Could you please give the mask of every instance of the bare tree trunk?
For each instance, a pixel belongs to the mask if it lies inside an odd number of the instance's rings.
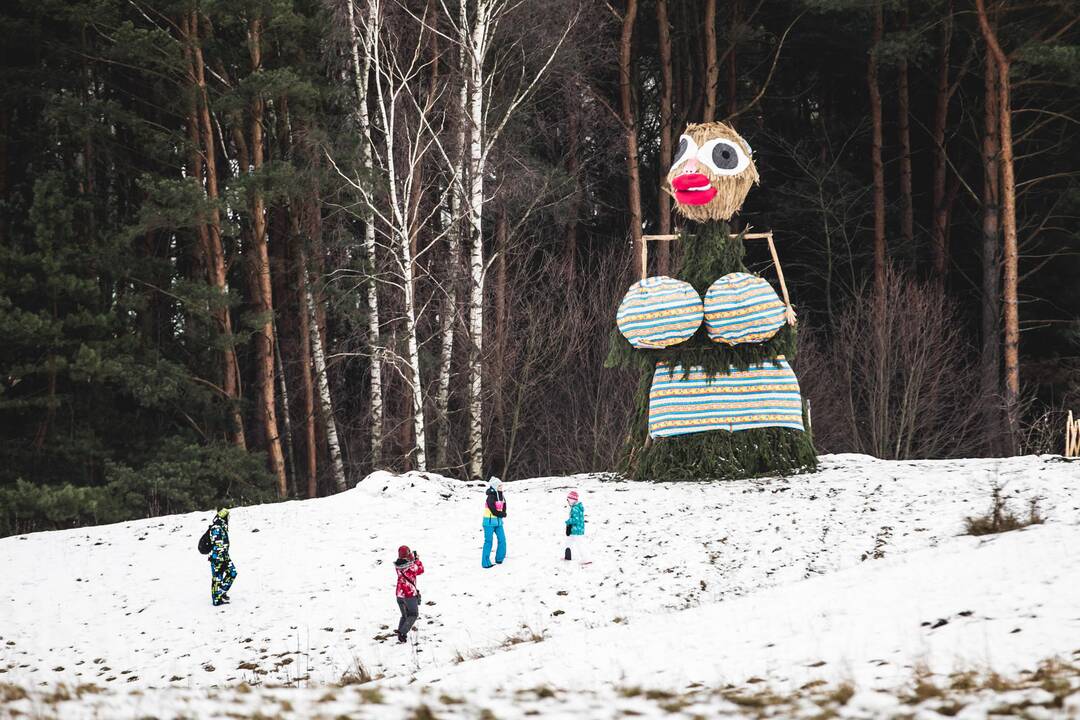
[[[6,105],[0,108],[0,197],[8,198],[8,168],[9,158],[8,144],[10,117],[10,111]],[[7,220],[6,216],[0,216],[0,246],[6,245],[7,231]],[[197,178],[202,176],[194,176]]]
[[[296,212],[291,212],[290,221],[295,242],[290,244],[290,252],[287,258],[287,268],[294,268],[295,275],[290,274],[287,283],[295,291],[296,303],[295,329],[298,341],[296,345],[297,363],[300,369],[303,407],[304,463],[306,497],[312,498],[318,495],[317,479],[318,475],[318,448],[314,385],[312,377],[312,362],[311,327],[306,293],[307,288],[306,264],[303,244],[305,240]]]
[[[302,280],[303,303],[306,307],[312,359],[313,359],[319,397],[335,486],[339,492],[346,489],[346,480],[339,440],[337,432],[322,340],[318,324],[317,310],[311,286],[305,250],[301,249],[299,253],[300,269]],[[313,489],[309,478],[309,492]]]
[[[439,469],[444,469],[448,466],[451,428],[449,413],[451,377],[455,332],[458,309],[459,266],[461,249],[460,221],[461,203],[461,192],[455,188],[452,193],[450,217],[445,219],[454,225],[448,232],[448,246],[443,281],[444,300],[440,313],[440,350],[436,397],[435,419],[437,426],[435,466]]]
[[[570,196],[564,233],[564,245],[563,250],[566,274],[569,281],[573,283],[576,277],[579,218],[583,204],[583,194],[581,182],[580,144],[579,139],[581,132],[581,111],[576,97],[572,97],[568,91],[567,104],[568,122],[567,135],[566,166],[567,174],[573,184],[573,190]]]
[[[888,386],[889,360],[887,351],[890,328],[886,326],[887,283],[885,205],[884,173],[882,159],[883,131],[882,106],[878,76],[878,51],[882,39],[884,22],[883,17],[882,0],[874,0],[874,25],[867,77],[872,119],[872,145],[871,149],[874,207],[874,276],[875,302],[873,310],[879,321],[874,324],[873,357],[874,386],[881,390],[874,397],[874,407],[871,419],[871,443],[875,457],[885,457],[887,445],[886,431],[889,400]]]
[[[469,261],[470,290],[468,305],[469,331],[468,393],[469,425],[467,448],[469,477],[480,478],[484,464],[483,441],[483,379],[484,309],[486,270],[483,245],[482,208],[484,200],[484,181],[488,154],[510,118],[529,94],[536,88],[539,80],[548,69],[577,19],[576,13],[546,61],[530,82],[522,84],[497,120],[491,121],[485,101],[493,89],[494,78],[486,78],[485,65],[491,46],[491,39],[499,24],[512,9],[513,5],[497,0],[476,0],[474,15],[470,24],[462,11],[460,16],[458,43],[469,50],[466,54],[469,82],[469,191],[467,199],[467,213],[471,238]]]
[[[911,253],[913,258],[919,257],[914,242],[914,212],[912,196],[912,169],[911,156],[909,79],[907,56],[902,56],[899,61],[898,74],[898,132],[900,144],[900,158],[901,234],[905,251]],[[908,11],[905,3],[901,11],[901,30],[906,32],[908,25]]]
[[[701,93],[696,93],[694,86],[695,72],[688,70],[697,67],[692,48],[692,42],[684,42],[673,45],[673,78],[679,83],[675,86],[676,96],[676,103],[673,115],[673,128],[683,129],[691,116],[691,110],[695,100],[700,98]],[[676,19],[672,24],[675,28],[685,26],[689,8],[683,3],[677,3],[669,8],[674,11]],[[696,40],[696,32],[691,38]],[[695,23],[697,14],[693,14]]]
[[[505,206],[500,205],[495,222],[495,254],[494,309],[493,318],[495,327],[494,338],[495,352],[491,364],[497,386],[495,391],[498,425],[505,433],[508,423],[508,374],[510,367],[507,356],[508,350],[508,272],[507,253],[509,245],[509,222]],[[512,451],[510,445],[504,441],[502,448],[502,472],[505,476],[508,453]],[[499,467],[498,458],[491,458],[493,467]]]
[[[465,155],[468,106],[467,47],[465,30],[467,26],[466,5],[463,1],[459,6],[458,28],[461,34],[458,45],[458,112],[455,149],[458,168],[450,192],[450,214],[444,220],[449,225],[446,270],[444,277],[445,302],[440,317],[440,355],[436,397],[436,420],[438,428],[436,442],[436,468],[445,469],[448,465],[451,428],[449,413],[451,378],[455,331],[458,311],[460,274],[459,270],[462,244],[462,211],[465,204],[464,185],[468,178],[468,163]]]
[[[657,0],[656,9],[661,76],[662,81],[659,112],[660,116],[659,180],[662,188],[673,158],[672,116],[673,88],[672,57],[671,38],[668,17],[668,0]],[[659,233],[668,235],[671,231],[671,201],[669,195],[662,190],[658,193]],[[657,269],[658,274],[665,275],[669,274],[670,258],[670,243],[662,242],[658,244]]]
[[[500,207],[496,223],[495,233],[496,253],[495,319],[496,327],[496,345],[499,354],[498,361],[500,368],[505,367],[505,356],[507,344],[509,311],[507,290],[508,274],[507,254],[509,245],[509,223],[506,207]]]
[[[396,259],[399,270],[403,295],[403,316],[406,333],[406,355],[408,374],[405,380],[410,387],[414,447],[409,453],[419,471],[427,470],[424,400],[417,335],[417,306],[415,295],[416,258],[413,253],[410,213],[413,194],[421,192],[417,173],[422,156],[417,154],[415,146],[409,146],[410,137],[400,133],[403,121],[398,101],[399,90],[415,80],[413,75],[397,76],[393,57],[386,57],[383,52],[381,7],[377,7],[370,13],[372,41],[371,51],[379,113],[383,123],[382,134],[384,153],[381,163],[386,172],[391,237],[396,247]],[[410,163],[401,170],[397,164],[403,161],[395,150],[397,141],[402,139],[406,142]],[[374,212],[372,193],[366,193],[366,199]]]
[[[737,43],[740,21],[740,0],[731,0],[731,21],[728,29],[736,34],[732,36],[727,54],[726,68],[727,72],[727,87],[726,112],[729,117],[735,115],[738,109]]]
[[[309,318],[306,277],[302,268],[299,269],[299,280],[300,294],[298,308],[300,346],[299,355],[302,361],[302,377],[305,449],[306,466],[305,470],[307,497],[312,498],[318,495],[317,479],[318,475],[318,452],[314,385],[312,379],[312,367],[311,324]]]
[[[932,234],[933,276],[940,287],[944,287],[947,274],[949,257],[947,240],[949,208],[946,197],[947,159],[947,150],[945,146],[945,135],[947,127],[949,104],[951,97],[949,77],[950,49],[953,30],[953,8],[950,0],[942,31],[942,43],[940,49],[934,120],[932,131],[933,151],[932,203],[933,209]]]
[[[254,293],[255,306],[264,319],[256,334],[256,379],[270,469],[277,480],[279,498],[287,495],[287,482],[277,420],[274,375],[274,350],[275,342],[273,318],[274,309],[267,238],[266,207],[261,190],[255,188],[252,192],[251,205],[253,268],[256,278]],[[258,173],[263,165],[263,131],[264,101],[257,93],[251,103],[251,159],[253,172]],[[262,26],[261,19],[257,18],[250,21],[248,30],[249,50],[253,72],[261,71],[261,44]]]
[[[239,406],[240,390],[238,366],[234,346],[230,310],[227,303],[228,290],[227,269],[222,238],[219,203],[218,176],[213,127],[211,122],[203,56],[198,34],[198,15],[194,10],[189,17],[188,31],[191,42],[194,78],[198,89],[199,128],[202,139],[202,154],[205,160],[206,193],[211,206],[206,232],[206,260],[209,282],[221,296],[213,310],[216,323],[226,345],[222,352],[222,388],[231,407],[230,412],[231,423],[230,436],[231,442],[238,447],[246,449],[243,419]]]
[[[719,78],[719,63],[716,24],[716,12],[717,4],[716,0],[706,0],[703,23],[705,34],[705,57],[706,71],[703,122],[710,122],[716,119],[717,97],[717,89]],[[626,23],[624,18],[624,35]],[[633,22],[631,18],[631,29]]]
[[[630,231],[632,240],[634,280],[643,277],[647,271],[644,255],[644,241],[642,237],[642,214],[640,192],[640,174],[638,154],[637,124],[634,103],[632,75],[632,59],[634,26],[638,7],[637,0],[628,0],[622,26],[619,55],[621,118],[624,129],[627,151],[628,194],[630,219]]]
[[[979,23],[988,51],[993,56],[997,71],[998,91],[997,99],[999,127],[1002,215],[1004,280],[1003,291],[1004,315],[1004,333],[1005,415],[1010,453],[1016,453],[1019,428],[1019,331],[1017,295],[1018,291],[1018,248],[1015,199],[1016,201],[1012,132],[1011,126],[1010,59],[1002,50],[988,17],[984,0],[976,0]]]
[[[884,296],[883,291],[885,276],[886,253],[885,194],[882,156],[883,134],[882,105],[878,77],[878,50],[883,34],[883,22],[882,0],[875,0],[874,11],[874,27],[867,74],[872,122],[872,142],[871,153],[873,176],[874,218],[874,275],[875,285]]]
[[[296,483],[296,478],[294,458],[294,438],[292,428],[288,390],[288,386],[281,349],[280,343],[276,343],[275,350],[276,367],[279,389],[282,398],[283,418],[285,433],[285,457],[289,491],[295,493]],[[275,326],[275,336],[280,336]]]
[[[367,302],[368,337],[371,350],[369,376],[371,403],[371,461],[376,466],[381,462],[382,450],[384,407],[382,385],[382,357],[378,289],[376,275],[377,261],[374,216],[370,208],[365,208],[363,214],[365,259],[368,267]],[[363,44],[363,59],[361,63],[360,40],[354,13],[354,0],[346,0],[359,127],[361,136],[361,165],[365,168],[373,167],[371,128],[367,99],[367,84],[370,73],[372,32],[376,25],[370,15],[377,8],[373,2],[369,7],[369,20],[365,28]]]
[[[416,270],[416,260],[411,251],[409,234],[405,233],[400,236],[402,257],[406,268],[406,276],[403,280],[405,311],[404,315],[407,335],[406,340],[407,356],[410,372],[409,380],[413,421],[413,442],[414,448],[410,455],[414,460],[416,469],[422,472],[427,470],[424,406],[416,323],[416,303],[414,289],[414,281]]]
[[[1001,428],[1000,423],[1001,314],[1000,299],[1001,286],[1000,227],[1000,177],[998,157],[1000,151],[999,136],[997,69],[991,54],[987,53],[985,58],[984,81],[984,132],[982,140],[982,157],[984,178],[982,196],[983,209],[981,234],[982,306],[981,320],[980,387],[985,407],[985,425],[990,454],[1000,453]]]
[[[483,317],[485,266],[483,247],[482,214],[484,179],[484,153],[482,132],[484,125],[484,75],[483,60],[486,56],[491,7],[491,0],[478,0],[468,43],[469,95],[469,188],[467,208],[471,238],[469,261],[470,288],[468,313],[470,338],[468,391],[469,425],[467,449],[469,478],[480,479],[483,471],[483,343],[484,326]]]
[[[189,177],[198,183],[201,191],[205,193],[203,156],[197,92],[198,85],[193,54],[193,44],[195,40],[190,22],[192,18],[188,13],[180,18],[181,31],[184,37],[183,52],[192,89],[188,105],[188,116],[187,120],[188,138],[190,147],[187,170]],[[196,227],[195,265],[209,281],[209,231],[206,218],[200,215]]]

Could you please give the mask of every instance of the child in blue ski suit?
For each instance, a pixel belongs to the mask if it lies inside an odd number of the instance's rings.
[[[584,558],[584,544],[585,522],[584,507],[576,491],[571,491],[567,497],[567,502],[570,507],[570,516],[565,522],[567,539],[564,556],[565,560],[575,559],[584,563],[588,563]]]
[[[482,555],[482,568],[489,568],[493,566],[490,557],[494,537],[497,541],[495,564],[502,564],[506,555],[506,543],[503,525],[507,512],[506,501],[502,490],[503,484],[499,478],[492,476],[486,494],[483,519],[484,541]]]
[[[210,529],[211,551],[208,558],[210,563],[212,574],[212,581],[211,592],[213,605],[218,606],[229,603],[228,591],[236,577],[237,571],[229,556],[228,518],[230,511],[226,508],[220,508]]]

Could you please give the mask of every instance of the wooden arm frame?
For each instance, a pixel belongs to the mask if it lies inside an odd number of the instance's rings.
[[[787,309],[789,324],[795,325],[795,314],[790,299],[783,272],[776,249],[772,231],[766,232],[747,232],[741,237],[752,240],[763,239],[767,241],[771,255],[777,274],[782,293],[784,303]],[[647,276],[648,241],[674,241],[683,236],[678,233],[673,234],[655,235],[642,235],[642,263],[642,280]]]

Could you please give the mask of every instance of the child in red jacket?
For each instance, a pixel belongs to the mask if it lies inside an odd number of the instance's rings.
[[[399,643],[405,643],[409,632],[418,618],[419,607],[421,600],[421,595],[416,584],[416,577],[424,573],[424,568],[417,554],[411,551],[409,547],[402,545],[398,551],[398,558],[394,564],[397,575],[396,594],[397,602],[401,615],[397,631],[397,636]]]

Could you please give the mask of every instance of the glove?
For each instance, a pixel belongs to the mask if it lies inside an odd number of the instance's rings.
[[[571,534],[571,527],[570,525],[566,525],[566,536],[570,536]]]

